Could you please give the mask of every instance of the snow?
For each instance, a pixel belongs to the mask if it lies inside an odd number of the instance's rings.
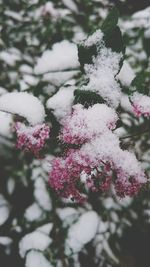
[[[90,90],[95,92],[99,94],[108,104],[109,105],[115,108],[119,105],[120,100],[121,90],[119,85],[115,78],[115,76],[117,73],[119,69],[119,63],[122,56],[122,55],[123,54],[119,53],[112,52],[112,50],[104,47],[103,42],[97,57],[93,59],[93,64],[85,64],[84,68],[87,78],[89,81],[87,85],[82,87],[82,90]]]
[[[130,85],[132,81],[135,77],[135,74],[129,63],[125,60],[121,69],[121,70],[117,76],[117,78],[121,81],[123,85],[127,87],[130,86]]]
[[[37,232],[38,231],[45,234],[49,235],[52,230],[53,226],[53,223],[49,223],[45,224],[37,228]]]
[[[0,59],[4,61],[6,63],[11,66],[14,66],[16,62],[20,60],[20,55],[12,53],[11,49],[10,51],[4,51],[0,52]]]
[[[118,117],[115,111],[111,108],[104,104],[96,104],[93,106],[86,109],[80,104],[78,104],[73,106],[73,110],[74,110],[73,114],[71,116],[65,117],[63,123],[64,127],[62,131],[62,137],[65,142],[73,143],[77,143],[78,144],[80,139],[81,144],[84,140],[90,140],[104,132],[108,129],[114,129]]]
[[[100,30],[98,30],[96,31],[86,39],[86,40],[83,44],[85,45],[83,46],[89,47],[93,45],[94,44],[98,44],[102,42],[103,36],[103,32]]]
[[[0,126],[1,124],[0,129],[0,134],[4,136],[11,136],[11,126],[13,121],[12,120],[12,115],[4,113],[5,112],[0,112]]]
[[[41,208],[47,211],[50,211],[52,207],[52,205],[50,197],[47,190],[47,187],[44,181],[40,176],[38,179],[36,179],[35,183],[34,196],[38,203]]]
[[[73,86],[70,86],[66,87],[61,87],[58,92],[48,99],[47,104],[46,103],[47,108],[53,110],[53,112],[57,119],[60,120],[64,117],[71,112],[71,110],[74,98],[74,90],[77,89]]]
[[[139,93],[137,92],[136,92],[132,95],[131,100],[132,102],[135,110],[135,114],[137,110],[137,114],[139,111],[139,115],[142,114],[146,116],[150,116],[150,97]]]
[[[43,74],[47,72],[55,71],[59,71],[67,69],[71,69],[79,67],[78,57],[77,46],[73,43],[70,42],[66,40],[63,41],[58,43],[56,43],[52,46],[52,50],[45,50],[41,58],[39,58],[36,66],[35,67],[35,73],[38,74]]]
[[[77,71],[60,71],[62,72],[52,73],[47,73],[43,75],[43,80],[46,81],[51,82],[49,83],[55,86],[59,87],[63,85],[64,85],[64,83],[71,79],[72,79],[72,77],[76,75],[79,72]]]
[[[41,252],[37,251],[32,251],[28,252],[26,259],[25,266],[26,267],[36,267],[34,266],[39,267],[54,267],[51,264]]]
[[[32,222],[36,220],[38,220],[42,218],[42,211],[40,207],[35,203],[33,204],[26,209],[24,216],[27,221]]]
[[[0,110],[6,112],[19,115],[20,116],[26,118],[27,121],[32,125],[34,125],[39,124],[43,122],[45,117],[45,112],[44,108],[42,104],[38,98],[28,93],[24,92],[11,92],[13,93],[8,93],[1,96],[0,99]]]
[[[49,246],[52,242],[51,238],[49,237],[45,234],[39,231],[35,231],[33,232],[28,234],[24,236],[21,240],[19,244],[19,252],[21,257],[24,258],[26,254],[29,250],[36,250],[45,251]]]
[[[0,236],[0,245],[7,246],[11,244],[12,243],[12,239],[8,237],[4,236]]]
[[[62,0],[62,1],[66,7],[76,13],[77,11],[78,13],[78,9],[76,5],[73,0]]]
[[[89,211],[80,216],[80,217],[77,222],[70,227],[68,233],[68,235],[66,243],[69,248],[75,253],[79,252],[83,247],[84,245],[88,243],[93,239],[96,234],[99,222],[99,219],[97,213],[94,211]]]
[[[8,218],[10,213],[10,209],[9,204],[2,194],[0,194],[0,226],[4,224]]]

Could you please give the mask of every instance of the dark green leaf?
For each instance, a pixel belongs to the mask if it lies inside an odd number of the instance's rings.
[[[81,70],[84,71],[84,64],[91,64],[92,62],[92,57],[95,56],[96,56],[97,52],[96,46],[94,45],[90,47],[85,47],[85,46],[81,44],[82,45],[78,45],[78,56],[81,67]]]
[[[83,105],[87,108],[90,106],[91,106],[97,103],[103,103],[105,102],[102,97],[94,92],[90,91],[88,91],[77,89],[76,91],[75,89],[74,96],[75,94],[74,104],[75,104],[79,103]]]
[[[131,94],[136,91],[138,91],[140,93],[144,94],[149,95],[150,88],[149,90],[150,82],[150,73],[142,71],[143,72],[138,73],[136,77],[133,80],[131,84],[131,88],[130,92]]]
[[[104,33],[108,33],[106,32],[110,31],[115,28],[118,22],[119,14],[119,13],[118,9],[114,7],[113,9],[112,7],[112,9],[104,21],[101,27],[101,29],[103,32]]]

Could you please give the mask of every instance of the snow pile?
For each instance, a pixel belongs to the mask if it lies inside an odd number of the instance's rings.
[[[73,86],[68,86],[66,87],[61,87],[57,93],[48,99],[47,104],[46,104],[48,109],[51,109],[58,120],[60,120],[64,117],[71,112],[71,110],[74,98],[74,90],[77,89]]]
[[[45,251],[49,246],[52,242],[51,238],[49,237],[45,234],[37,230],[24,236],[21,240],[19,244],[19,252],[21,257],[24,258],[27,252],[31,250],[34,250]]]
[[[98,31],[95,33],[86,40],[83,44],[85,47],[88,46],[96,45],[97,49],[97,56],[92,58],[92,64],[85,64],[84,67],[85,72],[86,76],[89,81],[87,85],[82,87],[82,90],[89,90],[93,91],[97,93],[105,100],[106,100],[109,105],[115,108],[118,106],[120,99],[120,89],[119,85],[116,80],[115,77],[119,70],[120,69],[119,64],[122,57],[122,53],[118,53],[114,52],[109,48],[106,48],[104,42],[102,38],[102,31]]]
[[[35,73],[39,74],[43,74],[47,72],[56,71],[58,72],[59,71],[71,69],[79,67],[78,57],[77,50],[77,46],[74,44],[66,40],[63,41],[58,43],[57,43],[52,46],[52,50],[48,50],[43,53],[42,57],[38,59],[37,65],[35,67]]]
[[[8,112],[9,113],[16,114],[22,117],[26,118],[27,121],[32,125],[34,125],[39,124],[43,122],[45,117],[45,111],[43,106],[39,99],[32,95],[28,93],[22,92],[11,92],[13,93],[8,93],[1,96],[0,99],[0,111]]]
[[[149,117],[150,115],[150,97],[139,93],[137,92],[136,92],[132,95],[131,100],[133,108],[133,111],[136,116],[139,117],[142,115],[146,117]]]
[[[68,236],[66,242],[66,249],[69,255],[69,247],[70,249],[70,254],[72,250],[75,253],[79,252],[84,246],[86,244],[90,242],[95,236],[98,228],[99,220],[97,213],[93,211],[89,211],[80,216],[80,217],[77,222],[70,227],[68,232]]]

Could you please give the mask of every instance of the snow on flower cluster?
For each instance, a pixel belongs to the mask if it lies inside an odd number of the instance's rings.
[[[81,144],[87,141],[91,140],[103,132],[108,129],[114,129],[117,121],[118,117],[116,113],[113,109],[109,107],[104,104],[96,104],[88,109],[86,109],[80,104],[78,104],[73,106],[73,114],[66,116],[63,123],[62,138],[64,142],[72,144]]]
[[[148,117],[150,116],[150,97],[147,96],[139,93],[137,92],[135,92],[131,98],[132,105],[133,107],[133,111],[136,116],[139,117],[143,115],[143,116]]]
[[[97,51],[98,56],[94,57],[93,55],[93,60],[92,64],[85,64],[84,67],[85,73],[89,81],[87,85],[82,87],[82,90],[89,90],[94,91],[100,95],[108,104],[109,105],[115,108],[118,106],[120,100],[121,94],[121,90],[119,85],[115,77],[119,71],[119,64],[122,57],[122,53],[118,53],[114,52],[109,48],[105,47],[105,44],[103,40],[103,35],[101,31],[102,30],[97,30],[92,36],[88,37],[86,41],[82,43],[86,47],[93,46],[91,45],[96,45]]]
[[[25,124],[18,122],[17,122],[15,126],[17,137],[17,148],[22,149],[20,150],[28,151],[32,152],[35,156],[39,156],[40,149],[41,150],[44,146],[46,141],[49,137],[50,130],[49,126],[44,123],[42,124],[38,124],[32,127],[33,126],[26,126]]]
[[[132,196],[138,192],[144,182],[146,184],[146,179],[142,169],[134,154],[128,151],[124,151],[120,148],[119,139],[112,131],[115,127],[117,119],[117,115],[114,110],[104,104],[97,104],[85,110],[82,105],[75,105],[73,108],[73,113],[65,119],[60,137],[62,141],[68,144],[68,146],[77,145],[77,148],[69,148],[63,157],[58,157],[53,160],[49,181],[52,188],[54,188],[59,195],[65,198],[70,198],[78,202],[83,202],[86,198],[85,194],[88,190],[95,192],[109,190],[112,184],[113,184],[117,194],[121,197]]]

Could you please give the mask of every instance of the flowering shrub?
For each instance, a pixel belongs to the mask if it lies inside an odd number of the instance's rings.
[[[7,266],[12,265],[18,267],[70,267],[116,267],[125,264],[120,256],[125,254],[122,240],[128,228],[135,225],[143,229],[145,225],[149,228],[150,215],[149,186],[149,153],[148,149],[149,139],[150,98],[149,91],[150,78],[149,73],[149,42],[150,38],[149,27],[149,7],[130,16],[125,12],[135,10],[131,1],[116,1],[122,15],[118,22],[119,12],[109,1],[55,0],[48,1],[34,0],[26,1],[22,0],[13,4],[9,1],[4,5],[0,0],[0,7],[3,7],[1,31],[2,35],[0,58],[0,64],[2,70],[0,92],[0,160],[1,164],[0,215],[0,262]],[[125,251],[129,250],[129,257],[132,250],[126,244]],[[139,256],[135,257],[135,250],[133,256],[136,263]]]

